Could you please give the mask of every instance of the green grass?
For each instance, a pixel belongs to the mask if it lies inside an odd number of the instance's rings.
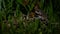
[[[23,15],[22,11],[20,11],[20,9],[21,7],[20,6],[20,4],[25,7],[26,10],[29,12],[27,14],[29,14],[33,9],[34,8],[34,5],[36,3],[37,0],[35,0],[33,1],[33,0],[29,0],[27,2],[30,2],[27,4],[27,7],[23,4],[23,0],[17,0],[15,2],[17,6],[15,7],[15,10],[12,10],[14,8],[13,2],[14,0],[7,0],[5,1],[5,0],[2,0],[0,1],[1,5],[0,5],[0,27],[1,29],[0,29],[1,34],[55,34],[55,32],[54,31],[56,27],[55,27],[55,22],[56,22],[56,20],[55,17],[53,16],[53,5],[52,5],[52,1],[51,0],[49,0],[49,3],[46,3],[46,0],[41,0],[41,1],[39,1],[39,6],[44,12],[48,14],[48,21],[49,21],[48,26],[46,26],[45,24],[43,24],[43,22],[40,21],[38,19],[35,19],[35,21],[31,21],[30,19],[28,22],[27,20],[23,20],[23,16],[22,15]],[[16,26],[16,25],[13,25],[15,22],[19,24]],[[7,25],[8,22],[10,24],[10,27]],[[53,25],[52,23],[54,23]],[[17,26],[19,26],[18,28]],[[45,4],[45,7],[44,4]],[[28,10],[28,9],[30,9]],[[9,13],[11,13],[9,14]],[[7,16],[7,15],[9,15]],[[28,8],[27,8],[28,7]],[[7,20],[8,19],[8,20]],[[56,32],[57,33],[57,32]]]

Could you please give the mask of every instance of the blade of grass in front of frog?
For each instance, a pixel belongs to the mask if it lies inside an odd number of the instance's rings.
[[[9,3],[5,6],[7,6],[7,11],[8,9],[11,10],[12,8],[13,0],[7,2]]]
[[[29,7],[29,11],[33,10],[33,7],[34,7],[36,0],[34,0],[34,2],[27,6]],[[33,0],[32,0],[33,1]]]
[[[1,33],[3,33],[5,29],[5,25],[3,21],[3,18],[5,19],[6,18],[6,15],[3,9],[3,11],[0,11],[0,24],[1,24]],[[2,18],[2,17],[4,17]]]
[[[18,10],[19,8],[18,9],[19,5],[16,6],[16,11],[14,12],[14,16],[18,18],[19,12]]]
[[[36,0],[32,3],[33,4],[28,5],[29,11],[28,12],[28,16],[29,14],[31,11],[31,9],[32,11],[35,4]],[[32,0],[32,1],[33,1],[34,0]]]
[[[50,9],[50,17],[51,17],[50,21],[52,26],[51,27],[52,31],[55,31],[53,30],[55,26],[51,23],[57,23],[55,22],[57,21],[54,22],[54,18],[55,19],[53,15],[53,12],[52,1],[50,0],[50,7],[49,5]]]
[[[52,21],[53,17],[53,9],[51,0],[50,0],[50,4],[48,10],[49,8],[49,14],[51,18],[52,22],[53,20]]]
[[[49,27],[51,30],[51,23],[52,23],[51,19],[53,14],[50,13],[53,13],[52,5],[51,4],[52,4],[50,0],[50,3],[47,7],[45,6],[44,10],[46,11],[49,17],[49,23],[50,25],[48,25],[48,29]],[[49,32],[48,31],[48,33],[49,33]]]
[[[22,18],[23,15],[21,11],[19,9],[19,4],[17,4],[16,10],[16,14],[19,21],[23,21],[23,16]]]
[[[40,0],[39,2],[39,6],[42,10],[44,7],[43,8],[44,5],[44,1],[46,0]]]
[[[34,32],[38,30],[38,26],[39,20],[38,22],[37,18],[35,22],[31,22],[30,20],[30,24],[28,26],[28,28],[27,28],[30,33],[33,32],[31,33],[36,33]]]
[[[33,8],[34,6],[34,4],[31,4],[31,8],[29,4],[28,6],[29,10],[28,12],[28,16],[29,14]]]
[[[34,3],[32,3],[30,7],[30,5],[28,5],[29,9],[30,12],[33,8],[34,6]]]
[[[18,15],[17,19],[18,17],[17,21],[18,20],[19,29],[19,33],[21,33],[21,31],[24,31],[24,27],[23,22],[22,12],[18,10],[19,8],[19,4],[17,4],[16,11],[17,16]]]
[[[14,34],[11,28],[9,31],[10,34]]]
[[[53,12],[52,1],[50,0],[50,2],[47,8],[49,12],[48,11],[49,18],[49,22],[50,26],[49,24],[49,30],[50,28],[53,32],[53,28],[54,28],[52,24],[51,23],[54,23],[53,18],[54,20],[53,16]],[[51,27],[51,25],[52,25],[52,26]],[[49,33],[49,32],[48,31],[48,33]]]
[[[3,0],[3,6],[5,11],[6,9],[6,5],[4,4],[6,4],[5,0]]]
[[[20,4],[22,4],[23,0],[15,0]]]
[[[2,34],[3,33],[5,28],[4,27],[4,23],[2,21],[2,28],[1,26],[2,30]]]
[[[5,4],[4,0],[3,1],[3,6],[5,9]]]
[[[2,25],[3,27],[2,23],[3,25],[2,20],[2,14],[0,10],[0,33],[2,33],[3,29]]]
[[[14,28],[12,16],[9,16],[10,18],[9,17],[11,28],[10,30],[11,34],[14,34],[15,29]],[[13,0],[10,1],[12,2],[9,2],[11,7],[12,7]],[[8,9],[11,10],[12,12],[12,9]]]
[[[3,11],[0,11],[0,27],[1,27],[1,33],[3,33],[4,30],[5,30],[5,26],[4,25],[5,25],[3,21],[3,18],[5,19],[6,18],[6,15],[3,9]],[[4,17],[2,18],[2,17]]]
[[[10,27],[11,31],[10,30],[11,34],[13,34],[15,31],[14,24],[12,16],[9,15],[8,17],[8,21],[10,25],[11,29]]]
[[[0,12],[2,8],[2,4],[1,6],[2,3],[2,0],[0,0]]]

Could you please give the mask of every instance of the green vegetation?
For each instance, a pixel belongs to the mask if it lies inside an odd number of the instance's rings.
[[[59,0],[53,0],[55,1],[51,0],[39,0],[41,1],[37,0],[0,0],[0,33],[3,34],[59,34],[60,32],[60,25],[59,21],[60,23],[59,18],[60,20],[59,16],[60,18],[59,14],[60,16],[60,10],[59,12],[60,8],[59,9],[60,5]],[[45,24],[38,19],[34,19],[34,21],[30,20],[28,20],[28,21],[23,19],[23,14],[26,14],[28,17],[29,14],[33,9],[36,3],[38,3],[40,9],[44,11],[42,12],[45,12],[48,16],[47,15],[48,19],[48,25]]]

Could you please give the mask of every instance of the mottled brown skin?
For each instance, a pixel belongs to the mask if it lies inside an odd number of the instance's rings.
[[[38,17],[36,17],[37,19],[40,15],[40,18],[39,18],[42,22],[46,23],[48,20],[45,12],[42,12],[44,11],[39,8],[39,4],[37,3],[36,3],[33,9],[35,9],[30,12],[28,17],[30,18],[28,19],[33,18],[36,16],[36,13]],[[36,12],[37,10],[37,14]]]
[[[29,15],[30,19],[31,18],[35,17],[35,13],[33,12],[32,11]]]
[[[39,8],[39,4],[37,4],[39,3],[35,4],[35,9],[34,7],[35,11],[39,12],[36,14],[40,14],[38,15],[41,16],[45,19],[42,20],[47,19],[47,17],[46,13],[42,12],[44,11]]]
[[[29,16],[32,18],[33,18],[37,15],[36,19],[37,18],[38,18],[42,21],[40,22],[43,22],[45,24],[46,22],[46,25],[48,21],[47,16],[45,12],[42,12],[44,11],[40,9],[38,4],[35,4],[34,11],[31,12]],[[39,16],[40,16],[41,17],[39,17]]]

